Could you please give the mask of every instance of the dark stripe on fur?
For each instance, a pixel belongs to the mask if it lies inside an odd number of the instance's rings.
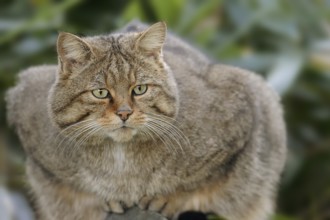
[[[62,129],[63,129],[70,126],[75,124],[76,123],[80,122],[86,119],[90,114],[90,112],[87,112],[87,113],[80,115],[73,123],[72,121],[63,123],[58,123],[59,127]]]
[[[87,92],[88,91],[82,91],[78,93],[71,98],[70,99],[70,100],[66,102],[66,104],[58,108],[54,108],[56,106],[53,106],[53,112],[56,114],[59,113],[65,109],[69,106],[75,103],[76,99],[77,99],[83,94]]]
[[[41,172],[45,175],[45,177],[51,181],[53,181],[60,182],[58,178],[57,178],[55,174],[48,169],[38,160],[31,154],[29,154],[29,158],[33,164],[39,168],[40,168]]]
[[[221,172],[222,171],[224,175],[224,176],[228,177],[235,169],[234,169],[240,156],[243,154],[246,147],[246,145],[243,146],[245,147],[243,147],[236,152],[232,154],[227,158],[226,159],[222,166]]]
[[[164,115],[169,117],[173,117],[174,115],[174,113],[168,113],[159,108],[156,104],[155,104],[150,107],[156,112],[161,115]]]

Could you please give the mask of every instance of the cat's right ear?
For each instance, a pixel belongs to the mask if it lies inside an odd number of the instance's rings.
[[[162,48],[164,44],[166,36],[166,26],[165,22],[158,22],[149,27],[148,29],[140,33],[135,45],[135,48],[145,52],[143,53],[149,56],[159,56],[162,52]]]
[[[62,73],[63,72],[70,73],[79,68],[83,67],[85,63],[89,61],[91,58],[93,54],[92,48],[82,39],[72,34],[63,32],[60,32],[58,37],[57,44],[57,52],[59,57],[59,61]]]

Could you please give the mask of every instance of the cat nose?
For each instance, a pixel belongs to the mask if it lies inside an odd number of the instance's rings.
[[[133,112],[133,111],[128,105],[124,105],[118,108],[116,113],[121,119],[121,120],[125,122]]]

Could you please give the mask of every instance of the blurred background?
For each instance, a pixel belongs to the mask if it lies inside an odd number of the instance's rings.
[[[13,86],[18,72],[30,66],[44,64],[53,64],[57,62],[55,46],[58,31],[68,31],[82,36],[108,33],[121,27],[133,19],[151,23],[162,20],[167,22],[169,29],[219,62],[242,67],[263,75],[282,97],[288,129],[288,146],[290,150],[287,166],[281,183],[276,220],[323,220],[330,219],[330,0],[165,0],[120,0],[104,1],[70,0],[0,0],[0,219],[5,219],[4,208],[13,209],[8,201],[14,200],[16,204],[24,204],[24,195],[28,194],[24,178],[24,154],[16,136],[7,126],[4,93],[8,87]],[[25,219],[29,219],[31,215],[28,210],[19,209],[24,213]],[[210,219],[217,219],[211,215]]]

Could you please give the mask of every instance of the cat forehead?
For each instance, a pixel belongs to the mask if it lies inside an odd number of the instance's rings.
[[[157,73],[162,71],[162,66],[160,62],[155,62],[142,56],[133,49],[136,38],[139,33],[131,33],[127,34],[115,34],[104,36],[100,36],[86,39],[91,46],[102,52],[99,54],[97,63],[95,63],[95,70],[98,74],[97,81],[102,81],[101,79],[105,79],[103,81],[120,82],[135,82],[139,83],[147,80],[152,82],[158,81],[157,77],[160,78]]]
[[[108,57],[104,60],[98,65],[94,65],[97,67],[92,71],[96,74],[94,79],[96,83],[101,84],[105,84],[104,83],[108,84],[129,83],[129,84],[136,83],[155,82],[159,81],[159,76],[157,80],[157,73],[159,69],[151,64],[144,64],[134,63],[134,62],[124,58],[123,56],[116,54]]]
[[[137,66],[137,62],[143,60],[143,57],[139,56],[133,48],[134,46],[134,34],[113,34],[115,35],[101,36],[91,38],[87,38],[88,42],[93,48],[97,59],[95,64],[99,67],[103,67],[101,68],[105,71],[120,72],[128,72],[130,69],[135,68],[143,67],[141,64]]]
[[[100,64],[101,70],[106,76],[118,79],[133,81],[137,78],[145,77],[149,75],[149,73],[154,71],[158,67],[152,63],[147,63],[140,60],[132,54],[125,54],[122,52],[117,51],[113,51],[108,53],[106,57]]]
[[[134,44],[138,35],[138,33],[130,33],[126,34],[114,34],[91,37],[84,38],[89,44],[100,52],[103,53],[107,53],[114,52],[119,50],[123,50],[130,51],[134,46]]]

